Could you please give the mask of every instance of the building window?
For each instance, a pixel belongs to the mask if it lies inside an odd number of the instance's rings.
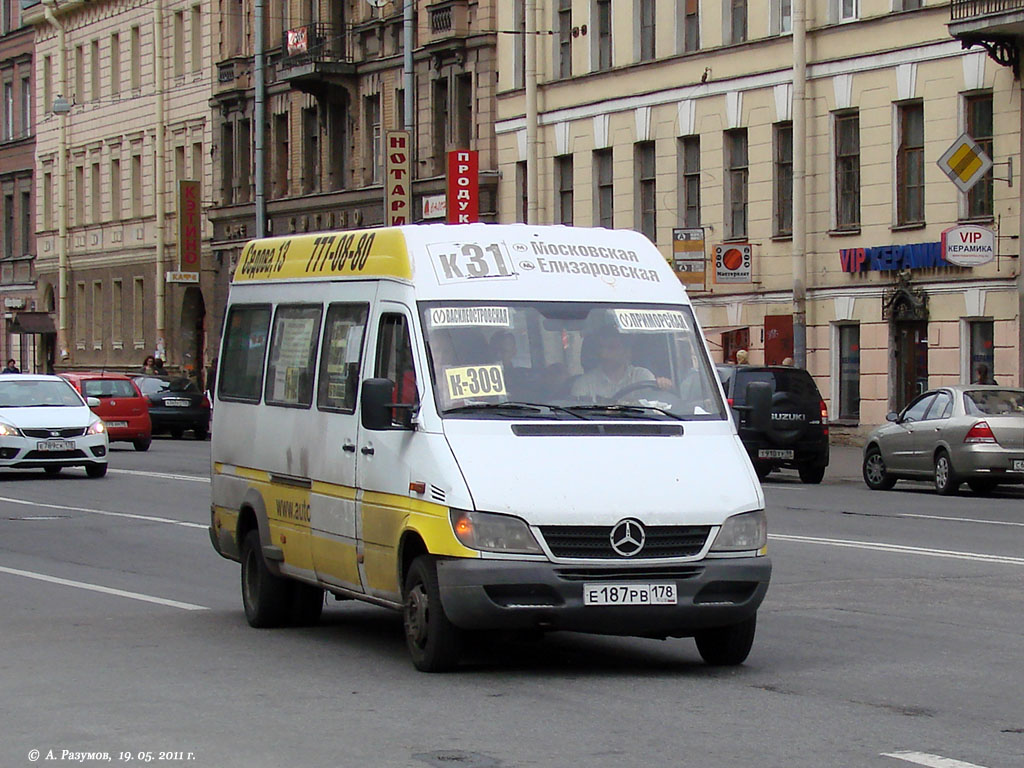
[[[45,172],[43,175],[43,230],[49,230],[53,228],[53,176],[52,172]]]
[[[747,41],[747,0],[728,0],[729,21],[727,43],[735,44]]]
[[[985,152],[990,158],[994,159],[993,138],[993,98],[991,92],[965,97],[967,133]],[[967,218],[982,218],[991,219],[994,215],[993,186],[993,174],[991,168],[988,173],[970,189],[967,195]]]
[[[597,31],[596,40],[597,47],[596,58],[596,69],[601,70],[612,68],[612,21],[611,0],[595,0],[596,6]]]
[[[700,194],[700,137],[695,135],[679,138],[679,170],[681,179],[679,186],[681,197],[679,208],[682,213],[682,225],[686,227],[699,227],[701,201]]]
[[[563,78],[572,77],[572,0],[559,0],[557,15],[558,43],[558,77]]]
[[[33,235],[34,230],[32,224],[32,200],[30,191],[22,191],[20,205],[21,229],[21,233],[20,251],[22,255],[29,255],[32,253]]]
[[[90,183],[91,207],[91,222],[95,224],[101,222],[101,206],[102,200],[101,191],[100,162],[94,162],[91,164]]]
[[[121,78],[120,67],[120,38],[118,33],[115,33],[110,36],[110,60],[109,64],[111,88],[111,95],[116,98],[120,93],[120,82]]]
[[[174,176],[175,192],[177,195],[178,186],[178,182],[186,178],[185,169],[185,146],[176,146],[174,149]]]
[[[43,58],[43,93],[44,109],[46,113],[52,112],[53,96],[53,66],[52,57],[48,55]]]
[[[613,159],[612,148],[594,151],[594,157],[596,188],[596,208],[595,217],[597,225],[611,230],[614,226],[614,195],[613,172]]]
[[[303,145],[302,149],[303,167],[303,191],[307,193],[319,191],[320,179],[320,155],[318,111],[316,107],[302,109],[302,135]]]
[[[770,24],[770,33],[774,35],[786,34],[792,32],[792,0],[770,0],[770,11],[771,15]]]
[[[80,103],[85,101],[84,78],[85,61],[84,48],[83,44],[75,47],[75,87],[74,100]]]
[[[32,132],[32,96],[31,79],[27,75],[22,77],[21,82],[21,136],[29,136]]]
[[[637,169],[639,230],[653,242],[657,243],[656,200],[656,181],[655,146],[653,141],[647,141],[636,144],[635,160]]]
[[[457,149],[471,149],[474,108],[472,73],[459,74],[455,79],[455,100],[456,104],[455,139]]]
[[[683,6],[682,15],[681,47],[684,52],[698,51],[700,47],[700,33],[699,0],[681,0]]]
[[[524,161],[517,161],[515,167],[516,174],[515,176],[517,211],[517,221],[525,224],[528,220],[528,200],[527,177],[527,163]]]
[[[433,90],[434,94],[433,105],[433,128],[435,171],[435,175],[443,175],[446,171],[446,157],[449,129],[449,95],[447,78],[443,77],[435,80]]]
[[[792,234],[793,198],[793,127],[791,122],[775,123],[774,130],[774,236],[788,236]]]
[[[202,68],[202,32],[201,23],[202,19],[200,6],[193,6],[191,10],[191,28],[190,32],[191,44],[191,68],[192,72],[201,72]]]
[[[834,120],[835,130],[835,177],[836,199],[836,230],[858,229],[860,225],[860,177],[859,154],[859,112],[837,113]]]
[[[726,132],[725,138],[727,183],[725,187],[727,220],[726,237],[732,239],[739,239],[747,237],[748,231],[747,200],[749,171],[748,167],[747,136],[747,129],[735,129]]]
[[[80,226],[85,223],[84,211],[85,205],[85,171],[84,166],[80,165],[75,167],[75,217],[74,221],[76,225]]]
[[[122,215],[122,203],[121,174],[120,161],[117,157],[110,160],[110,180],[111,202],[111,220],[116,221],[120,219]]]
[[[133,154],[131,160],[132,164],[131,169],[131,181],[132,209],[131,214],[133,218],[140,218],[143,214],[142,166],[142,158],[141,154]]]
[[[138,90],[141,86],[141,30],[139,26],[134,26],[131,28],[130,43],[131,89]]]
[[[639,57],[641,61],[654,60],[656,53],[656,31],[655,0],[639,0],[640,9],[640,44]]]
[[[897,225],[904,225],[924,223],[924,205],[925,199],[924,176],[924,109],[921,101],[898,105],[899,146],[897,152]]]
[[[287,197],[289,189],[289,112],[284,112],[273,115],[274,137],[274,154],[273,159],[272,194],[278,198]]]
[[[86,296],[86,284],[83,282],[77,282],[75,288],[75,332],[74,336],[78,347],[84,349],[85,340]]]
[[[6,260],[14,257],[14,232],[15,226],[14,199],[14,195],[4,195],[4,199],[3,222],[4,226],[3,241],[3,256]]]
[[[133,334],[133,341],[136,348],[139,348],[145,344],[144,325],[144,302],[145,298],[144,285],[144,279],[140,277],[135,277],[133,281],[133,305],[132,312]]]
[[[189,177],[193,180],[202,182],[203,178],[203,146],[201,141],[192,143],[191,176]]]
[[[368,96],[364,99],[365,111],[366,162],[368,170],[363,183],[376,184],[381,183],[383,178],[383,142],[381,122],[381,110],[380,99],[379,95]]]
[[[94,349],[101,349],[104,336],[103,319],[104,312],[103,291],[103,285],[101,281],[94,281],[92,287],[92,340]]]
[[[837,417],[841,420],[860,421],[860,326],[855,324],[838,325],[839,361],[838,396],[839,403]]]
[[[982,377],[986,377],[986,382],[994,380],[994,324],[992,320],[975,320],[969,322],[970,344],[970,367],[969,374],[971,383],[979,383],[979,369]]]
[[[856,20],[859,15],[859,0],[830,0],[830,15],[834,21],[845,21]]]
[[[248,118],[238,119],[235,156],[237,170],[235,174],[237,187],[236,202],[249,202],[252,198],[252,188],[251,179],[252,165],[250,156],[251,142],[251,122]]]
[[[98,101],[102,98],[101,87],[100,46],[99,39],[91,41],[90,69],[91,81],[91,95],[93,101]]]
[[[112,281],[111,306],[111,340],[118,349],[123,342],[123,284],[122,280],[115,277]]]
[[[2,138],[5,140],[10,140],[14,138],[14,104],[13,81],[5,81],[3,85],[3,131]]]
[[[557,187],[557,200],[556,219],[558,223],[569,226],[573,225],[573,155],[563,155],[555,158],[555,168]]]
[[[174,13],[173,22],[173,74],[175,78],[183,76],[184,72],[184,14],[181,10]]]

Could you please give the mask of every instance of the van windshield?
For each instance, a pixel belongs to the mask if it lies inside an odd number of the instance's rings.
[[[480,302],[422,302],[420,310],[428,351],[433,392],[440,413],[447,418],[633,418],[683,420],[722,420],[727,418],[715,375],[699,338],[691,309],[687,306],[552,302]]]

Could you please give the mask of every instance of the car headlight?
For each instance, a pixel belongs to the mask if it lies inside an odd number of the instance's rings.
[[[759,510],[735,515],[726,519],[719,532],[711,549],[714,552],[745,551],[760,550],[766,546],[767,540],[767,522],[765,510]]]
[[[543,554],[541,549],[525,521],[508,515],[451,509],[450,514],[451,523],[456,536],[463,545],[469,548],[483,551],[526,554]]]
[[[87,430],[86,434],[91,435],[102,434],[106,432],[105,423],[101,420],[97,420],[90,425]]]
[[[20,430],[12,425],[0,421],[0,436],[17,436],[21,435]]]

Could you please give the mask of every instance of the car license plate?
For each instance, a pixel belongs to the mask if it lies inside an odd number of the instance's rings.
[[[55,439],[51,440],[37,441],[37,450],[42,451],[58,451],[73,450],[75,447],[75,441],[71,440]]]
[[[185,399],[167,399],[163,401],[166,406],[177,407],[187,407],[189,404],[189,400]]]
[[[758,452],[758,458],[773,459],[794,459],[794,450],[790,449],[760,449]]]
[[[126,428],[129,424],[125,421],[110,421],[106,422],[107,427],[116,428]]]
[[[1013,471],[1024,471],[1024,460],[1013,460],[1012,467]]]
[[[616,584],[598,583],[585,583],[583,588],[584,594],[584,604],[601,606],[614,605],[677,605],[677,592],[675,583],[620,583]]]

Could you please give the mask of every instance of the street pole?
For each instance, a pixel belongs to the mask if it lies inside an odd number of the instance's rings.
[[[165,52],[163,34],[163,0],[156,0],[153,13],[155,80],[155,190],[156,244],[155,267],[156,356],[162,357],[166,355],[165,306],[165,249],[164,245],[166,212],[165,207],[165,163],[164,62]]]
[[[255,237],[260,238],[264,237],[266,232],[266,209],[264,171],[265,112],[264,41],[264,0],[255,0],[254,5],[254,119],[255,123],[254,146],[254,186],[256,225]]]
[[[65,100],[58,114],[59,133],[58,148],[58,293],[57,301],[58,331],[56,356],[60,359],[69,357],[69,342],[67,333],[68,257],[67,247],[68,231],[67,168],[68,140],[67,135],[68,104],[66,95],[69,91],[66,76],[66,33],[63,23],[57,19],[52,9],[56,4],[55,0],[49,0],[44,3],[44,15],[47,20],[56,30],[59,50],[57,61],[58,70],[57,79],[61,92],[58,96]]]
[[[534,224],[539,223],[539,209],[538,192],[539,166],[538,136],[539,132],[537,82],[537,13],[537,0],[525,0],[525,39],[524,43],[525,57],[524,75],[525,83],[527,149],[527,223]]]
[[[807,368],[806,287],[807,276],[806,235],[806,45],[805,0],[792,0],[793,52],[793,103],[792,107],[793,141],[793,233],[792,242],[793,324],[794,366]]]
[[[414,134],[414,82],[413,59],[414,0],[405,0],[404,9],[403,30],[404,40],[403,63],[404,129],[410,132],[410,141],[413,147],[417,143]]]

